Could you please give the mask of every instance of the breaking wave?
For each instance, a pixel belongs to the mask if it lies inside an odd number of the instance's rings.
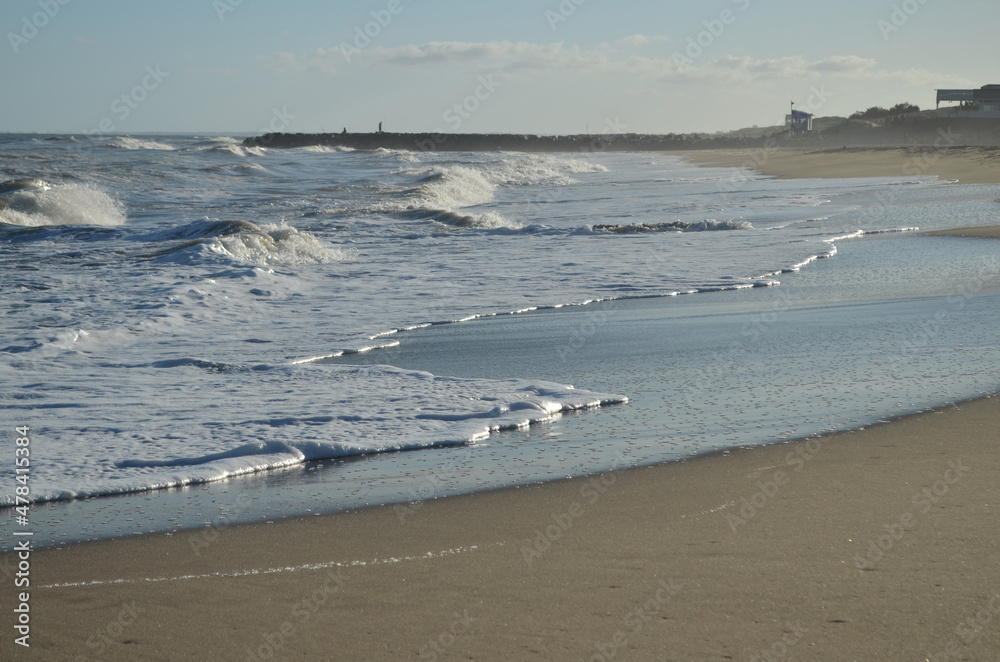
[[[350,147],[338,146],[314,145],[308,145],[297,148],[293,148],[294,150],[303,152],[324,153],[331,153],[352,152],[356,150]]]
[[[226,143],[218,145],[209,148],[209,151],[231,155],[245,158],[249,156],[263,156],[267,152],[266,148],[257,146],[244,146],[240,144],[232,144]]]
[[[140,139],[127,136],[116,136],[107,143],[107,147],[128,150],[176,150],[171,145],[151,140]]]
[[[120,226],[126,222],[125,206],[115,197],[90,184],[67,184],[51,185],[41,180],[15,180],[0,184],[0,194],[6,194],[0,200],[0,222],[28,227],[64,225],[85,225]]]
[[[284,223],[259,225],[245,220],[204,220],[145,237],[145,239],[183,242],[144,256],[150,258],[169,258],[174,261],[190,256],[190,248],[200,248],[213,254],[244,263],[256,265],[304,265],[347,261],[355,258],[354,251],[326,246],[311,233],[299,230]]]
[[[599,224],[591,226],[594,231],[602,231],[622,234],[672,231],[679,232],[723,231],[736,230],[750,230],[754,229],[750,222],[733,220],[725,221],[709,220],[694,223],[678,221],[674,222],[617,224]]]
[[[413,185],[398,192],[396,202],[399,215],[407,219],[430,221],[453,227],[479,229],[523,229],[523,224],[492,211],[484,214],[472,213],[466,209],[494,202],[499,187],[547,185],[566,185],[575,181],[569,175],[575,173],[607,171],[606,167],[583,160],[533,155],[520,155],[516,157],[503,156],[484,164],[468,165],[439,165],[400,173],[413,181]]]
[[[520,222],[508,218],[499,213],[491,211],[483,214],[465,214],[448,210],[422,208],[406,212],[402,215],[407,218],[438,223],[450,227],[491,230],[502,229],[522,230],[523,226]]]

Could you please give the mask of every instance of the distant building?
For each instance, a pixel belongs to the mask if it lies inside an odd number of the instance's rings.
[[[937,118],[995,118],[1000,119],[1000,85],[992,84],[978,89],[963,90],[959,89],[937,89]],[[941,101],[950,102],[960,102],[957,106],[941,107]]]
[[[802,111],[792,109],[790,114],[786,116],[785,123],[793,133],[800,132],[807,132],[813,130],[813,114]]]

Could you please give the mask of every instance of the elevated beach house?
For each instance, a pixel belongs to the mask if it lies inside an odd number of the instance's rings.
[[[978,89],[967,90],[957,89],[937,89],[937,117],[942,118],[987,118],[1000,119],[1000,85],[990,84]],[[942,101],[949,102],[958,102],[958,105],[941,107]]]

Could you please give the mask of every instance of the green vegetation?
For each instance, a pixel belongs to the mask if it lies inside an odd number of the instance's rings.
[[[857,120],[867,120],[872,121],[879,120],[891,117],[897,117],[903,115],[920,111],[920,107],[906,102],[902,102],[888,109],[877,106],[871,107],[863,111],[854,112],[848,119]]]

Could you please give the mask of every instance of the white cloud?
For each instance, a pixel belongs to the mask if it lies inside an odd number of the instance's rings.
[[[877,63],[874,59],[851,56],[833,56],[811,64],[812,71],[826,71],[844,73],[856,72],[871,69],[875,67]]]
[[[278,52],[268,58],[268,68],[279,73],[301,73],[306,69],[303,65],[303,58],[292,53],[286,52]]]
[[[666,37],[635,34],[616,41],[585,48],[560,42],[546,44],[503,41],[481,42],[433,42],[395,47],[371,47],[351,53],[349,61],[340,47],[321,49],[306,54],[276,53],[269,58],[269,68],[284,73],[317,73],[328,75],[343,73],[348,66],[441,68],[450,67],[484,69],[507,74],[570,73],[592,77],[615,76],[640,81],[679,82],[754,83],[792,80],[810,82],[836,79],[860,81],[892,81],[901,85],[922,86],[967,83],[959,79],[922,69],[894,70],[880,69],[876,60],[852,55],[835,55],[813,62],[801,56],[758,59],[748,56],[725,55],[712,60],[705,56],[678,66],[674,56],[654,57],[629,53],[630,49],[656,42],[666,41]]]
[[[693,79],[724,80],[771,80],[805,78],[809,79],[836,76],[851,76],[860,77],[873,70],[878,65],[874,60],[852,56],[835,56],[812,62],[800,56],[761,59],[757,59],[747,56],[737,57],[728,55],[700,66],[695,65],[683,68],[684,78]]]
[[[268,69],[280,74],[290,74],[319,73],[327,75],[333,75],[339,72],[338,65],[342,65],[346,61],[340,49],[335,47],[331,49],[319,49],[309,54],[298,54],[287,52],[278,52],[267,58],[261,58],[266,61]]]
[[[375,63],[385,63],[397,65],[487,63],[497,64],[520,64],[537,63],[539,67],[558,66],[579,55],[580,51],[576,46],[567,50],[562,42],[544,45],[521,42],[500,41],[496,42],[436,42],[392,48],[377,47],[372,49],[364,56],[366,60]]]
[[[618,48],[631,48],[656,43],[665,43],[670,41],[669,37],[661,35],[648,35],[636,34],[614,41],[613,45]]]
[[[339,46],[301,54],[282,52],[273,54],[268,60],[269,68],[281,73],[295,73],[318,72],[332,74],[344,71],[346,65],[364,64],[370,66],[388,65],[397,66],[486,66],[498,71],[575,71],[594,74],[617,73],[645,76],[660,76],[666,73],[665,68],[674,68],[670,60],[633,56],[620,53],[618,49],[667,41],[667,37],[659,36],[632,35],[611,45],[606,43],[585,49],[578,46],[568,46],[562,42],[547,44],[503,41],[483,42],[433,42],[395,47],[371,47],[361,50],[350,47],[349,59]]]

